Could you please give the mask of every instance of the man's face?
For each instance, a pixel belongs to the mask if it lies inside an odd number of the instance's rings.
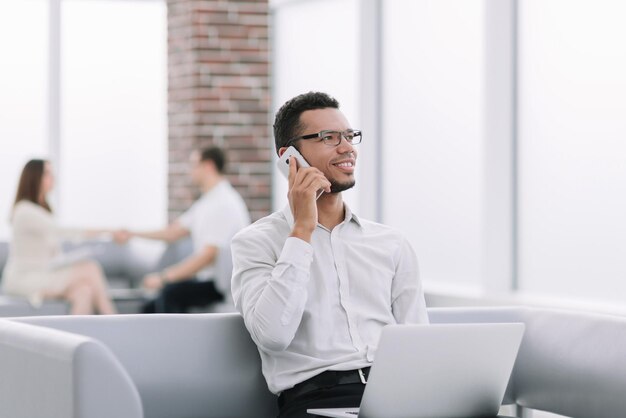
[[[352,188],[355,184],[354,172],[356,163],[357,153],[353,145],[342,138],[341,143],[335,147],[327,145],[317,139],[298,140],[298,147],[300,152],[310,165],[319,169],[331,183],[331,193],[337,193]],[[300,115],[300,121],[304,127],[300,134],[304,135],[316,133],[325,130],[344,131],[352,128],[341,111],[333,108],[326,108],[306,111]]]

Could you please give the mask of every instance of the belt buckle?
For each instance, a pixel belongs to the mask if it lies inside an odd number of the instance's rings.
[[[362,369],[360,367],[357,371],[359,375],[361,382],[361,383],[365,385],[367,382],[367,381],[364,374]]]

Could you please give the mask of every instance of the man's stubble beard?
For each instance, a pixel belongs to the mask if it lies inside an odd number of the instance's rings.
[[[330,193],[339,193],[350,189],[355,186],[356,181],[354,180],[344,183],[340,183],[334,180],[330,180],[331,185],[331,189]]]

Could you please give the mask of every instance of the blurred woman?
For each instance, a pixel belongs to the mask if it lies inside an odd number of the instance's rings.
[[[113,314],[117,311],[108,295],[106,280],[99,264],[91,260],[78,260],[73,262],[63,259],[61,240],[86,238],[109,232],[92,230],[86,231],[62,229],[57,226],[47,199],[48,194],[54,186],[54,179],[49,161],[35,159],[29,161],[22,170],[11,218],[13,233],[7,262],[3,274],[2,286],[5,294],[27,297],[35,307],[44,299],[63,299],[69,301],[72,314],[91,314],[97,312],[101,314]]]

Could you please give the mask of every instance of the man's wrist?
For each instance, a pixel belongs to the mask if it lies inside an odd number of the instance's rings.
[[[169,276],[167,270],[162,270],[159,274],[159,276],[161,280],[162,283],[168,283],[171,281]]]
[[[293,237],[298,238],[310,243],[313,231],[312,229],[295,225],[290,236]]]

